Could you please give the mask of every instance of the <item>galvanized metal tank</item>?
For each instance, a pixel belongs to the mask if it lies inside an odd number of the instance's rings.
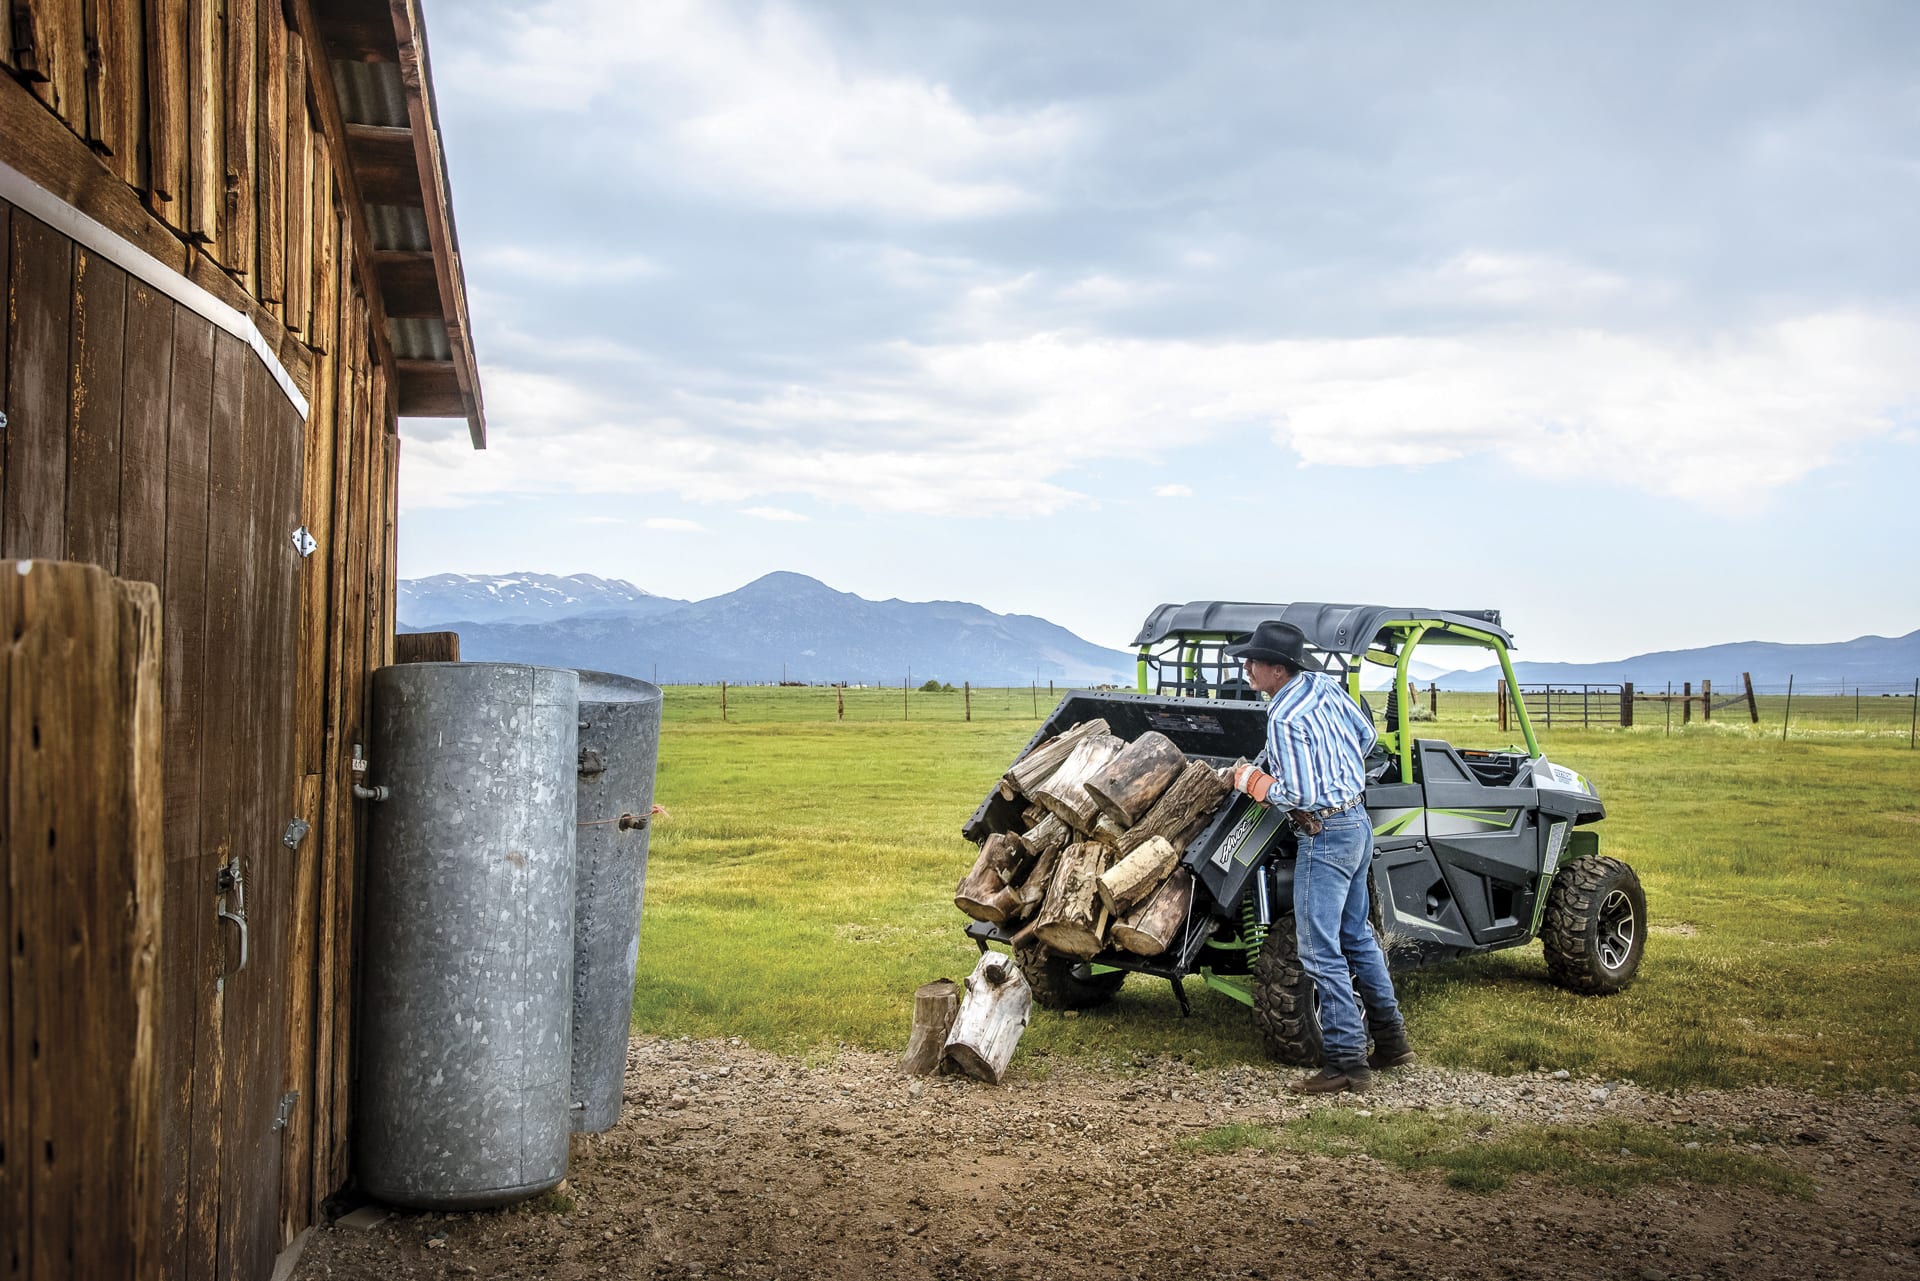
[[[387,666],[373,675],[374,720],[369,743],[370,779],[390,792],[371,807],[365,901],[356,1163],[361,1184],[371,1196],[399,1205],[448,1209],[504,1204],[550,1189],[565,1177],[569,1148],[578,677],[573,671],[508,664],[417,664]]]
[[[614,674],[580,671],[579,759],[572,1055],[573,1129],[599,1133],[613,1127],[619,1116],[630,1025],[662,706],[661,690],[647,682]]]

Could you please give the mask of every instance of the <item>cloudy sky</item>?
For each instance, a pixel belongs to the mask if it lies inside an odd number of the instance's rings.
[[[1738,639],[1831,640],[1920,628],[1920,5],[1905,3],[1708,4],[864,3],[441,0],[426,11],[488,411],[491,447],[476,455],[458,422],[404,423],[401,572],[593,571],[673,596],[706,597],[783,568],[871,598],[956,599],[1052,618],[1101,643],[1124,645],[1153,604],[1185,599],[1339,600],[1502,608],[1526,658],[1586,660]]]

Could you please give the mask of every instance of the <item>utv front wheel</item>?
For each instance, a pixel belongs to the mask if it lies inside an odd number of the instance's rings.
[[[1322,1061],[1322,1041],[1315,984],[1302,967],[1298,957],[1294,915],[1288,914],[1272,922],[1255,961],[1252,989],[1254,1020],[1267,1050],[1281,1062],[1297,1066],[1318,1066]]]
[[[1577,858],[1558,872],[1551,888],[1541,934],[1550,978],[1565,989],[1588,994],[1609,994],[1622,990],[1634,979],[1644,951],[1647,929],[1647,906],[1644,892],[1632,868],[1620,860],[1596,854]]]
[[[1077,1010],[1101,1005],[1112,999],[1123,984],[1127,973],[1122,970],[1093,973],[1087,963],[1053,953],[1038,945],[1016,948],[1015,958],[1032,991],[1035,1003],[1049,1010]]]

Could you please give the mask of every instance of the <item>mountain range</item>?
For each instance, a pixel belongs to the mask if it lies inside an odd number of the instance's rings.
[[[526,574],[506,576],[444,575],[402,583],[398,609],[403,630],[452,630],[460,633],[462,658],[472,661],[510,661],[620,672],[666,683],[792,681],[891,684],[907,678],[992,686],[1052,681],[1067,686],[1130,682],[1133,655],[1087,642],[1066,629],[1035,616],[995,613],[965,602],[872,601],[837,590],[802,574],[776,571],[722,596],[689,602],[658,596],[618,580]]]
[[[695,602],[660,596],[624,581],[583,574],[439,575],[399,583],[398,613],[402,629],[459,631],[463,657],[476,661],[510,661],[614,671],[669,683],[793,681],[892,684],[906,678],[1007,686],[1046,680],[1065,685],[1133,684],[1134,655],[1096,645],[1043,618],[1000,614],[963,602],[871,601],[797,573],[775,572],[728,593]],[[1898,692],[1920,674],[1919,630],[1897,638],[1870,636],[1824,644],[1745,642],[1649,653],[1603,663],[1515,662],[1515,675],[1522,684],[1632,682],[1644,689],[1705,679],[1731,693],[1745,672],[1763,692],[1784,689],[1790,675],[1802,690],[1860,686],[1872,692]],[[1416,680],[1456,691],[1491,690],[1501,675],[1498,665],[1466,672],[1426,666],[1421,652],[1412,666]],[[1385,680],[1386,669],[1368,669],[1370,687]]]

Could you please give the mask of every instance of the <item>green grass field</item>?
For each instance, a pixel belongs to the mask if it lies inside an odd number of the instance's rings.
[[[1665,731],[1656,705],[1633,731],[1557,728],[1540,736],[1547,755],[1594,778],[1609,808],[1601,848],[1634,864],[1647,890],[1654,927],[1639,982],[1615,998],[1580,998],[1548,985],[1538,944],[1404,976],[1399,984],[1416,1042],[1429,1061],[1501,1072],[1562,1067],[1662,1086],[1772,1082],[1840,1087],[1920,1086],[1920,751],[1908,750],[1905,720],[1888,713],[1855,723],[1852,699],[1795,699],[1792,737],[1783,745],[1777,715],[1756,728],[1730,715]],[[653,830],[635,1007],[636,1028],[655,1035],[740,1036],[759,1046],[800,1053],[903,1047],[914,987],[936,977],[962,978],[976,958],[950,894],[974,855],[957,830],[1052,706],[1046,688],[973,691],[971,723],[961,694],[848,689],[841,722],[832,688],[730,688],[725,722],[715,686],[667,690],[657,795],[672,813]],[[1245,1007],[1190,981],[1195,1017],[1182,1019],[1168,984],[1135,976],[1112,1005],[1071,1018],[1037,1011],[1015,1063],[1034,1073],[1062,1055],[1128,1066],[1171,1055],[1199,1064],[1265,1061]],[[1443,694],[1435,734],[1463,746],[1502,746],[1491,696]]]

